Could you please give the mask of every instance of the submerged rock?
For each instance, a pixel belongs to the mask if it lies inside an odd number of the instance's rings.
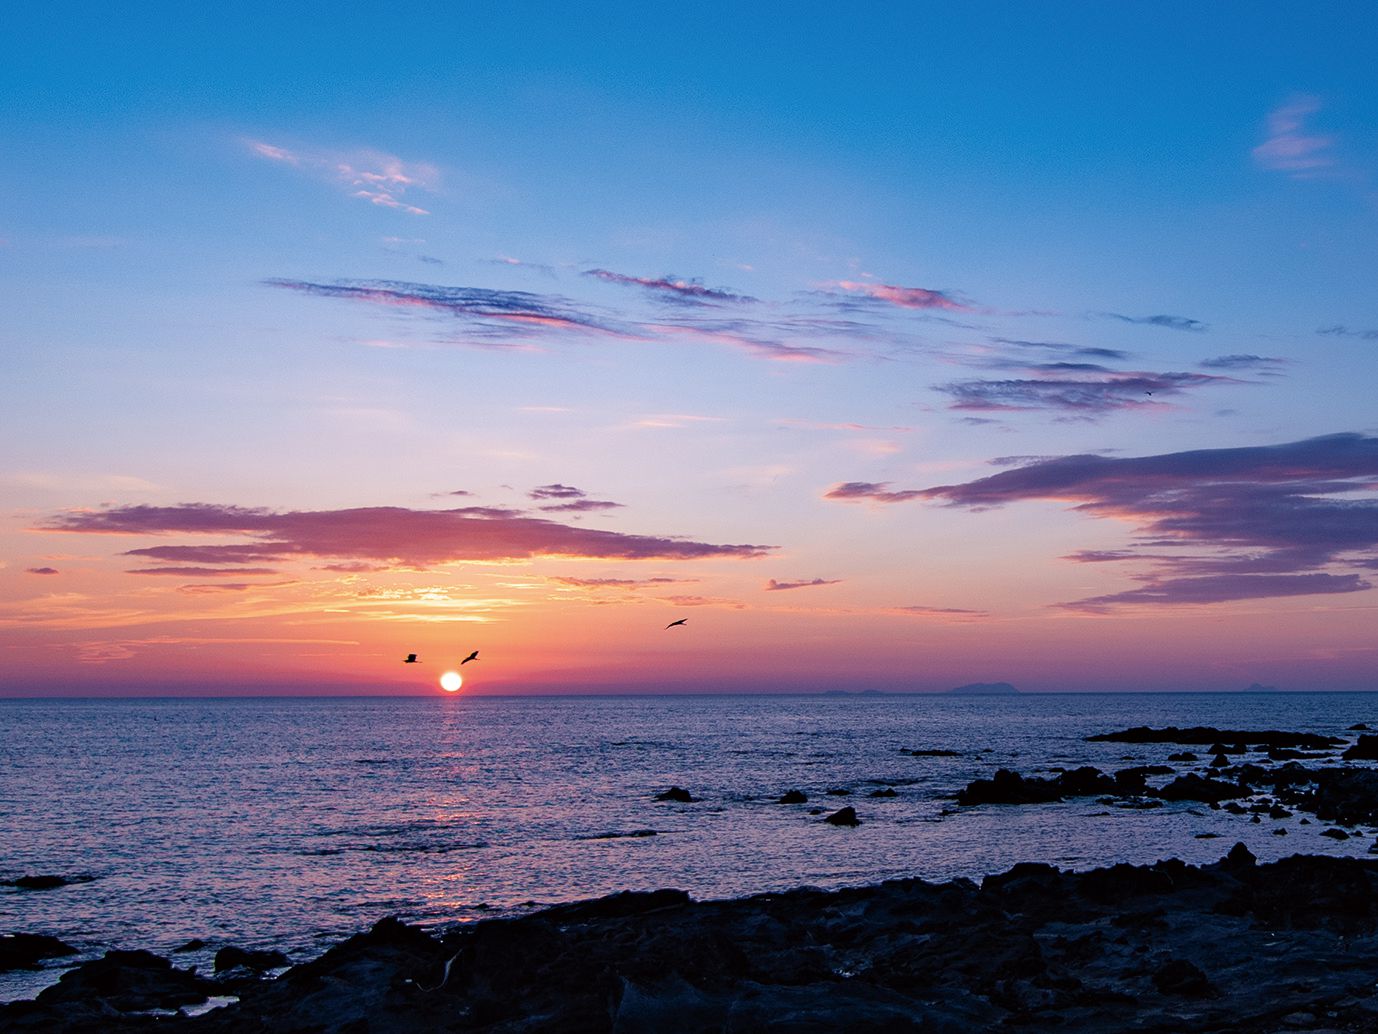
[[[11,886],[19,889],[30,890],[47,890],[91,881],[95,878],[89,875],[67,876],[52,874],[38,874],[34,875],[25,875],[12,879],[0,881],[0,885]]]
[[[53,936],[26,933],[0,935],[0,972],[17,969],[36,968],[39,962],[45,959],[76,955],[77,949]]]
[[[685,803],[696,802],[698,798],[693,797],[690,792],[678,786],[673,786],[654,797],[654,801],[665,801]]]
[[[778,798],[778,803],[785,804],[798,804],[807,803],[808,799],[807,795],[801,791],[796,789],[791,789]]]

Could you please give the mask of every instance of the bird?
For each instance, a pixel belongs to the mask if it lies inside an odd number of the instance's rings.
[[[417,663],[418,659],[418,655],[414,653],[409,653],[402,662],[408,664]]]
[[[470,661],[478,659],[478,649],[472,652],[460,662],[461,666]]]
[[[687,625],[687,618],[682,618],[671,622],[671,623],[666,626],[667,631],[671,627]]]

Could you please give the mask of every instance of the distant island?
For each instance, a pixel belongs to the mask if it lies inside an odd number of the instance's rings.
[[[1020,693],[1013,685],[1007,682],[996,682],[994,683],[972,683],[953,688],[945,692],[949,695],[1012,695]]]

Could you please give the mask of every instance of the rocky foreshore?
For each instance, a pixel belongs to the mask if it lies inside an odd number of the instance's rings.
[[[1175,860],[1073,873],[1033,863],[975,882],[894,881],[867,888],[826,892],[806,889],[728,901],[694,902],[680,891],[626,893],[513,918],[484,920],[438,936],[391,919],[272,979],[240,960],[213,976],[199,974],[144,951],[113,952],[73,969],[35,1000],[0,1006],[0,1030],[67,1034],[128,1031],[227,1032],[604,1031],[883,1031],[968,1032],[997,1029],[1081,1031],[1378,1031],[1378,861],[1301,855],[1262,865],[1240,844],[1219,863],[1195,868]],[[238,999],[199,1016],[178,1011],[216,996]]]

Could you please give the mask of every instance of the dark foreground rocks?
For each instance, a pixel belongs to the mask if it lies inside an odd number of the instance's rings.
[[[877,1031],[971,1032],[996,1030],[1110,1032],[1337,1030],[1378,1032],[1378,862],[1301,856],[1262,866],[1238,845],[1218,864],[1194,868],[1174,859],[1149,866],[1119,865],[1079,874],[1027,863],[977,884],[964,880],[938,885],[911,879],[832,893],[805,889],[732,901],[692,902],[683,892],[625,893],[515,918],[485,920],[436,937],[391,918],[277,978],[244,985],[238,1002],[196,1017],[135,1015],[129,1008],[208,992],[209,982],[137,952],[84,964],[35,1001],[0,1006],[0,1030],[66,1034],[155,1030],[194,1034],[387,1034],[416,1031],[490,1032]]]

